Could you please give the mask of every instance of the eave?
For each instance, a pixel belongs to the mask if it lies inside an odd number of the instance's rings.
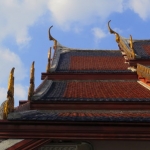
[[[51,80],[116,80],[114,79],[119,80],[135,80],[133,79],[137,80],[138,79],[137,76],[136,72],[129,72],[113,73],[73,73],[70,72],[66,73],[42,73],[41,78],[43,81],[47,76],[48,78],[46,79]]]
[[[59,101],[55,102],[45,101],[44,102],[41,100],[37,100],[39,101],[31,101],[29,104],[30,110],[67,110],[65,109],[70,110],[150,110],[150,102],[117,102],[85,102],[87,103],[83,102],[57,102]],[[20,105],[25,103],[29,101],[19,101]]]
[[[63,122],[35,121],[10,121],[2,120],[4,121],[0,121],[0,138],[22,138],[26,139],[27,138],[33,138],[38,139],[36,138],[55,139],[62,139],[60,140],[71,139],[75,140],[82,139],[88,139],[109,140],[150,140],[150,123],[122,123],[112,122],[108,123],[104,122]]]
[[[87,103],[83,102],[45,102],[39,100],[37,101],[32,101],[30,104],[30,109],[33,110],[67,110],[65,109],[70,110],[103,110],[150,110],[150,102],[85,102]]]
[[[148,66],[147,65],[149,66],[150,64],[150,60],[148,59],[136,59],[134,60],[128,60],[130,66],[135,66],[136,67],[138,63],[144,65]]]

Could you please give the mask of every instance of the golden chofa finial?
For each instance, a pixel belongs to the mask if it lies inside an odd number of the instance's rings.
[[[110,25],[111,19],[108,23],[108,29],[111,34],[115,34],[116,36],[116,42],[119,43],[120,42],[120,38],[119,34],[110,28]]]
[[[48,52],[48,62],[46,70],[47,74],[50,70],[51,66],[51,46],[50,49]]]
[[[34,60],[31,66],[30,75],[30,84],[28,92],[28,99],[30,102],[32,95],[33,97],[34,91],[34,85],[35,87],[34,82],[34,70],[35,72],[34,64]]]
[[[12,68],[10,72],[8,84],[7,99],[4,104],[3,107],[3,119],[7,119],[7,117],[9,113],[14,111],[14,72],[15,68]]]
[[[53,26],[51,26],[48,31],[49,39],[49,40],[53,40],[54,42],[54,46],[53,47],[56,51],[57,45],[57,40],[54,38],[52,36],[50,32],[50,31]]]

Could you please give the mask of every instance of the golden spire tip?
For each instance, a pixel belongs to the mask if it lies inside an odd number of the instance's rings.
[[[111,34],[115,34],[116,36],[116,42],[119,43],[120,39],[120,37],[118,33],[111,29],[110,24],[111,20],[109,20],[108,23],[108,29]]]

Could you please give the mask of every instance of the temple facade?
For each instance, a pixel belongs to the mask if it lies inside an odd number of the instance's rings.
[[[51,26],[49,30],[49,39],[54,42],[53,49],[51,47],[48,56],[48,62],[46,72],[41,74],[42,83],[35,89],[34,84],[34,62],[32,63],[30,77],[30,83],[28,95],[28,100],[24,101],[20,101],[18,107],[14,107],[14,68],[11,70],[9,80],[7,96],[7,100],[1,104],[0,137],[0,149],[15,150],[121,150],[149,150],[150,144],[150,58],[150,40],[136,40],[131,38],[125,38],[121,36],[116,32],[110,28],[110,20],[108,26],[110,33],[115,35],[119,50],[94,50],[69,48],[62,45],[50,34]],[[51,55],[53,50],[53,57]]]

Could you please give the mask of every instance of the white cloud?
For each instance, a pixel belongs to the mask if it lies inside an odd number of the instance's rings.
[[[145,19],[150,18],[150,7],[149,9],[150,5],[150,1],[148,0],[130,0],[129,3],[129,7],[136,13],[144,20],[147,20]]]
[[[83,29],[81,27],[77,27],[77,26],[73,28],[74,32],[78,34],[79,33],[81,33]]]
[[[4,72],[0,74],[0,84],[2,84],[4,80],[5,81],[6,81],[9,75],[9,73],[11,69],[11,68],[15,67],[15,76],[16,80],[20,80],[24,79],[27,75],[26,70],[19,56],[13,52],[6,48],[4,48],[0,47],[0,60],[1,62],[0,66],[0,70]]]
[[[1,17],[0,25],[0,29],[1,33],[0,36],[0,40],[2,40],[6,38],[7,36],[11,36],[15,38],[18,45],[20,44],[24,44],[28,43],[31,39],[31,38],[28,33],[28,27],[34,25],[35,23],[39,18],[39,17],[43,15],[47,9],[46,5],[47,1],[45,0],[5,0],[6,1],[0,0],[0,19]]]
[[[31,37],[20,35],[22,36],[18,37],[20,36],[16,37],[16,43],[19,45],[27,45],[32,38]]]
[[[138,14],[141,18],[146,19],[150,16],[150,10],[149,8],[150,4],[150,0],[127,0],[129,1],[121,0],[84,0],[4,0],[0,0],[0,30],[1,32],[0,37],[0,41],[4,40],[8,36],[14,37],[18,45],[25,45],[32,39],[28,32],[29,27],[33,26],[46,12],[50,11],[50,17],[56,24],[60,26],[64,29],[70,29],[71,26],[75,32],[79,33],[81,28],[84,28],[80,26],[88,25],[96,22],[100,22],[105,19],[111,14],[115,12],[121,13],[128,7]]]
[[[101,40],[101,39],[107,36],[107,35],[102,29],[98,28],[93,28],[92,31],[93,35],[94,35],[96,43],[97,42]]]
[[[28,94],[27,96],[28,91],[28,87],[24,86],[23,86],[20,84],[15,84],[14,90],[15,104],[16,105],[18,105],[19,100],[27,100],[27,98]]]
[[[69,28],[72,23],[79,23],[83,25],[92,23],[98,20],[97,16],[101,20],[109,16],[111,13],[116,12],[122,12],[123,10],[123,0],[107,0],[103,1],[97,0],[92,1],[92,0],[51,0],[49,2],[49,10],[51,11],[51,15],[53,19],[57,24],[66,29],[70,29]]]

